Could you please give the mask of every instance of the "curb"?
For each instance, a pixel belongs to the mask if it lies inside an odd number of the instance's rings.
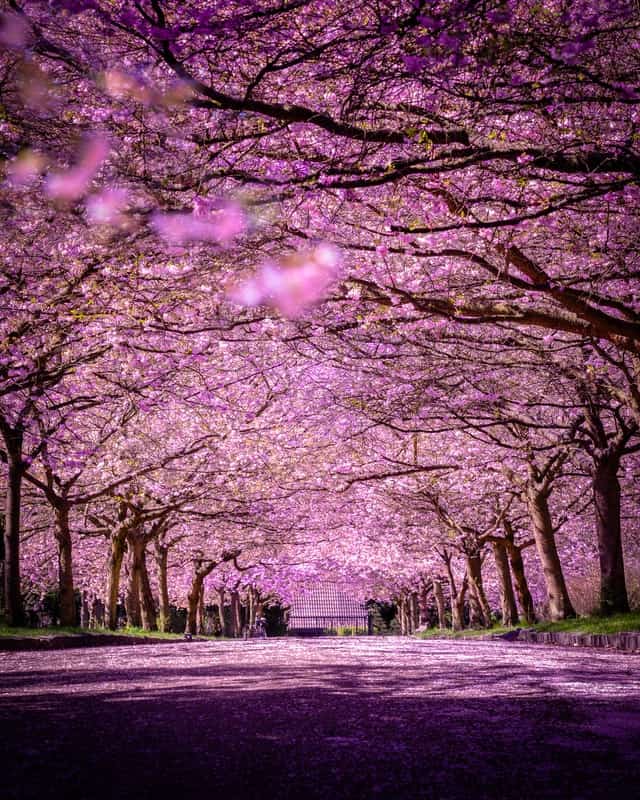
[[[98,634],[69,634],[63,635],[17,637],[0,637],[0,652],[6,652],[68,649],[79,648],[109,646],[123,646],[157,644],[169,644],[184,643],[183,639],[164,639],[151,637]]]
[[[494,635],[493,639],[512,641],[530,644],[539,644],[600,649],[610,649],[630,653],[640,653],[640,632],[623,632],[612,634],[589,634],[566,632],[542,632],[526,629],[517,629],[519,630],[502,635]]]

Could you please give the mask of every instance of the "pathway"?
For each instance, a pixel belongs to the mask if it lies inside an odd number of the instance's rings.
[[[480,800],[484,798],[582,798],[640,799],[640,656],[497,642],[434,641],[364,638],[186,643],[44,652],[0,653],[0,748],[3,753],[2,798],[87,798],[190,798],[339,800],[349,798]]]

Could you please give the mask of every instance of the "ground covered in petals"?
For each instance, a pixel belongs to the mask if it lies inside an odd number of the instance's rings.
[[[158,798],[162,796],[246,798],[394,798],[636,798],[640,796],[640,656],[494,642],[422,641],[393,638],[334,639],[203,642],[46,652],[0,653],[0,733],[4,749],[3,798]]]

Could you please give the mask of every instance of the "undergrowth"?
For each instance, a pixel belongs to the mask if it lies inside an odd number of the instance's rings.
[[[630,631],[640,631],[640,612],[636,611],[625,614],[621,614],[604,617],[595,615],[575,618],[556,622],[543,621],[531,626],[521,622],[517,627],[526,628],[544,632],[566,632],[602,634]],[[474,629],[466,629],[461,631],[443,630],[436,628],[431,628],[415,635],[419,638],[426,639],[436,637],[459,638],[472,638],[505,633],[515,630],[515,627],[509,627],[497,625],[490,628]]]

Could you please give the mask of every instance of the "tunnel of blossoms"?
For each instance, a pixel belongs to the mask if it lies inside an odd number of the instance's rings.
[[[6,3],[2,15],[2,233],[0,391],[1,472],[4,491],[4,608],[8,624],[18,624],[54,592],[62,625],[78,623],[79,601],[101,604],[105,625],[114,627],[123,602],[129,622],[148,628],[167,625],[170,606],[188,609],[187,628],[197,631],[198,611],[210,603],[287,603],[294,594],[325,582],[365,599],[399,603],[409,628],[435,605],[457,626],[542,617],[561,619],[589,611],[624,612],[638,600],[639,340],[638,224],[639,114],[637,3],[622,0],[352,3],[294,0],[103,2],[96,0]]]
[[[0,474],[2,524],[0,612],[9,630],[29,625],[156,631],[235,638],[262,627],[283,634],[293,599],[324,591],[369,611],[369,633],[524,626],[588,615],[621,615],[640,608],[640,9],[634,0],[3,0],[0,9]],[[340,687],[342,657],[365,658],[355,643],[349,651],[318,650]],[[291,643],[289,651],[269,650],[260,665],[308,658]],[[601,796],[554,785],[544,780],[537,796]],[[423,663],[414,643],[403,643],[397,669]],[[381,777],[377,789],[353,783],[353,796],[395,796]],[[498,674],[489,644],[467,656]],[[378,686],[356,676],[350,703]],[[624,697],[624,668],[602,684]],[[434,797],[468,797],[445,789],[434,779]],[[282,690],[297,678],[282,662]],[[381,668],[395,658],[377,643]],[[345,624],[318,632],[356,633]],[[332,747],[343,740],[327,721]],[[432,698],[446,689],[423,683]],[[464,706],[465,689],[448,687]],[[552,666],[539,680],[554,686]],[[451,668],[445,645],[437,662]],[[524,677],[514,697],[527,695]]]

